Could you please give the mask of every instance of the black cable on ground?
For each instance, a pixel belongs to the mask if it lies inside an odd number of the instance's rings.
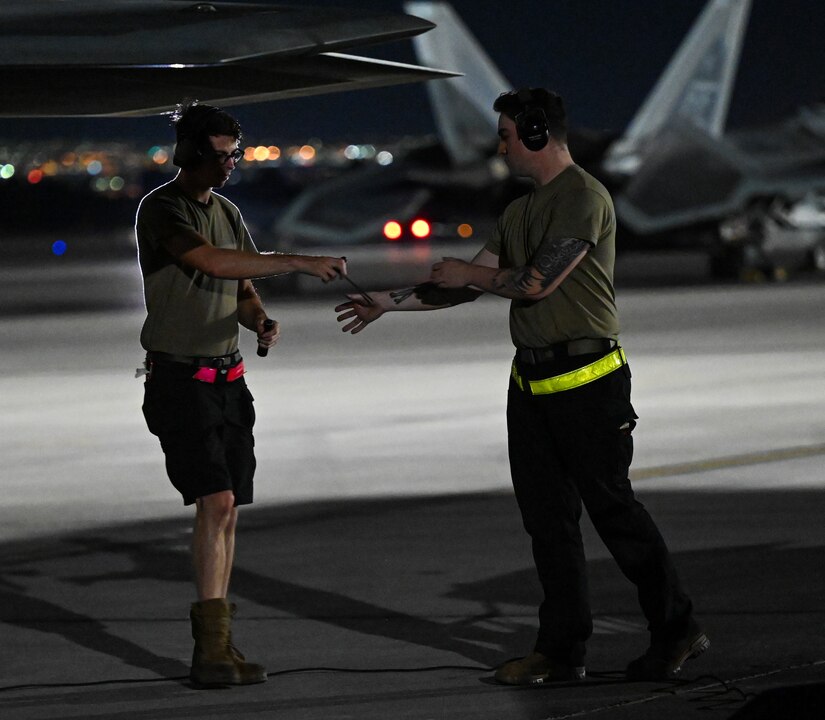
[[[407,668],[352,668],[330,667],[314,667],[296,668],[270,672],[266,673],[268,678],[292,674],[307,673],[344,673],[363,674],[408,673],[429,672],[443,670],[462,670],[478,672],[493,672],[496,668],[464,665],[435,665],[430,666]],[[130,678],[80,682],[52,683],[39,683],[23,684],[0,687],[0,693],[28,689],[60,689],[104,686],[177,682],[186,682],[190,680],[189,676],[177,676],[173,677],[149,678]]]

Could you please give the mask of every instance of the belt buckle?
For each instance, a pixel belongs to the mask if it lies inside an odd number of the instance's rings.
[[[237,351],[229,355],[214,357],[211,360],[210,366],[220,369],[230,369],[236,361],[241,362],[239,354]]]

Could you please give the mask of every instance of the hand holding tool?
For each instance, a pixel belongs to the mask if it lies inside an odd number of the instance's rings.
[[[259,343],[257,350],[257,355],[260,357],[266,357],[268,353],[269,347],[264,346]],[[274,321],[268,318],[264,321],[263,326],[264,332],[271,330],[274,326]]]

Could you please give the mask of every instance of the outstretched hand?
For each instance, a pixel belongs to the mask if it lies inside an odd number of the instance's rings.
[[[348,294],[349,301],[341,304],[335,307],[335,312],[341,313],[337,318],[338,323],[347,323],[342,326],[342,332],[351,332],[351,334],[356,334],[365,328],[372,322],[378,319],[385,311],[378,303],[366,304],[367,301],[359,294]]]
[[[325,283],[347,275],[347,267],[345,258],[337,257],[315,256],[306,256],[303,258],[304,266],[303,272],[318,277]]]

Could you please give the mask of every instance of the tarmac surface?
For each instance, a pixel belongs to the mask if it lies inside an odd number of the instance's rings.
[[[756,288],[695,287],[629,291],[619,297],[634,374],[634,404],[640,413],[633,486],[661,528],[712,645],[673,682],[626,682],[622,669],[647,647],[647,633],[631,585],[623,578],[587,520],[583,520],[595,627],[588,649],[586,681],[515,689],[492,682],[493,667],[531,649],[539,594],[528,543],[508,484],[501,422],[508,356],[505,303],[483,301],[430,318],[427,312],[382,322],[357,338],[340,337],[327,301],[279,307],[285,338],[265,362],[250,357],[250,381],[258,408],[259,492],[257,505],[242,511],[231,597],[240,606],[233,636],[244,653],[270,671],[267,684],[222,690],[196,690],[188,683],[191,518],[165,483],[160,452],[140,421],[140,383],[131,378],[141,314],[123,301],[116,312],[0,317],[6,371],[0,379],[0,442],[4,495],[0,510],[0,716],[5,720],[76,718],[148,719],[197,718],[545,720],[555,719],[822,718],[825,705],[825,405],[825,336],[820,325],[825,286],[807,284]]]
[[[234,639],[249,659],[267,664],[268,683],[226,690],[196,691],[187,680],[190,641],[187,610],[191,597],[187,523],[175,520],[96,528],[59,537],[7,543],[0,548],[2,627],[0,650],[0,711],[6,720],[58,718],[199,718],[203,717],[316,719],[459,718],[532,720],[566,718],[821,718],[825,689],[825,581],[822,570],[824,496],[821,490],[750,493],[655,493],[642,496],[667,538],[712,644],[708,652],[685,665],[681,679],[671,682],[626,682],[621,675],[626,662],[645,651],[647,636],[631,587],[601,548],[592,528],[585,526],[595,624],[585,682],[512,689],[492,683],[491,667],[530,648],[539,593],[513,497],[503,491],[420,498],[319,502],[244,511],[232,597],[240,604]],[[700,528],[724,528],[725,541],[708,542]],[[774,693],[781,695],[781,711],[763,709]]]

